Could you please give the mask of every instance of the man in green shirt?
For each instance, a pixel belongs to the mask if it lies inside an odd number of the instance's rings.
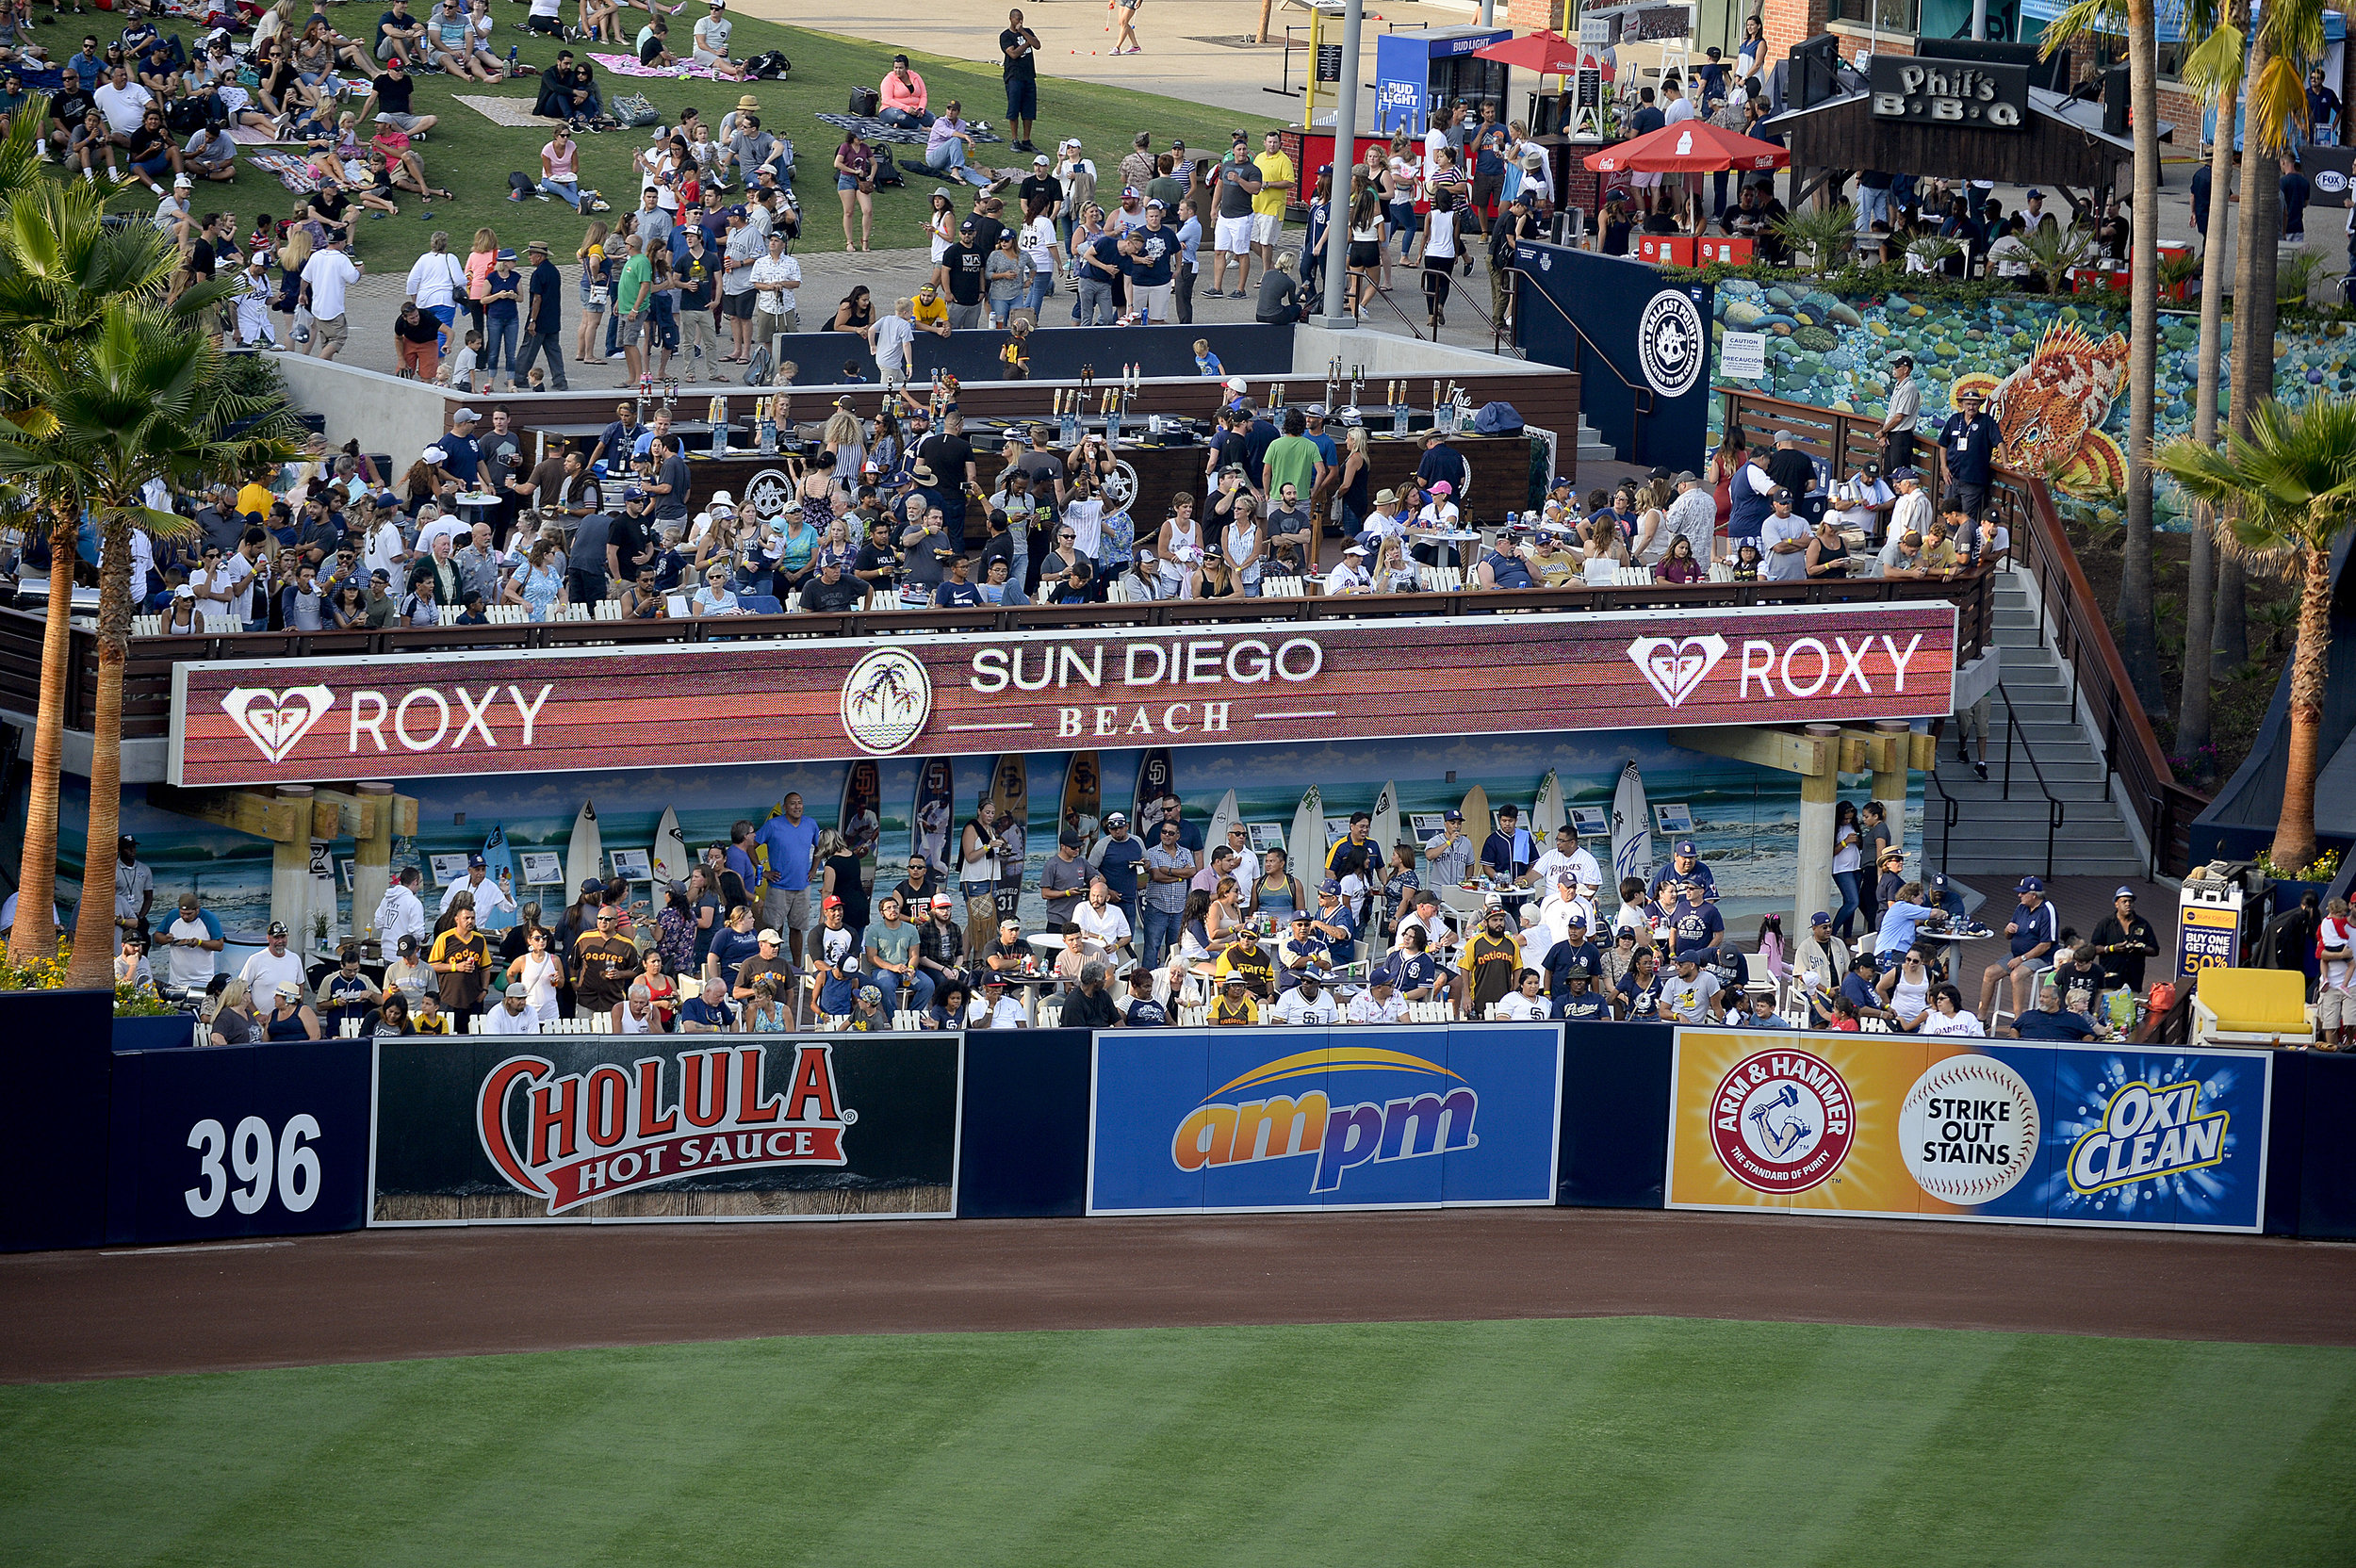
[[[1305,436],[1305,416],[1298,405],[1285,410],[1283,434],[1267,448],[1263,460],[1263,496],[1278,495],[1284,483],[1293,483],[1300,495],[1309,495],[1326,471],[1320,449]]]
[[[626,353],[628,382],[635,384],[645,371],[645,352],[643,345],[646,320],[652,268],[642,239],[634,234],[628,241],[630,254],[619,274],[615,287],[615,307],[618,314],[618,336]]]
[[[902,900],[895,893],[885,895],[878,905],[882,922],[867,928],[865,939],[865,980],[882,990],[887,1014],[901,1007],[920,1011],[930,1004],[935,984],[917,962],[921,935],[915,925],[904,920]]]

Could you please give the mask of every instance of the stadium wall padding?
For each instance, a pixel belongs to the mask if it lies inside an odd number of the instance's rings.
[[[105,1240],[107,1189],[107,1127],[113,993],[100,989],[11,992],[0,1004],[0,1068],[12,1089],[0,1112],[0,1251],[97,1246]]]
[[[1607,1022],[1565,1024],[1562,1127],[1557,1173],[1557,1201],[1559,1206],[1661,1208],[1664,1201],[1662,1181],[1667,1149],[1674,1028],[1662,1023]]]
[[[1109,388],[1118,382],[1123,366],[1136,363],[1147,379],[1198,376],[1192,346],[1197,337],[1206,339],[1229,374],[1265,376],[1291,373],[1293,327],[1257,324],[1077,328],[1068,322],[1071,302],[1068,283],[1043,305],[1057,330],[1035,332],[1028,341],[1032,380],[1074,380],[1089,366],[1097,381]],[[913,344],[914,385],[921,387],[939,370],[971,382],[996,382],[1005,376],[998,355],[1010,335],[995,330],[966,330],[944,338],[919,332]],[[825,331],[785,335],[779,345],[781,358],[797,366],[797,386],[830,386],[840,382],[845,361],[856,362],[863,378],[874,379],[874,361],[863,341],[849,334]],[[878,300],[879,310],[889,311],[891,302]]]
[[[100,991],[12,993],[0,1053],[20,1090],[6,1108],[7,1196],[0,1200],[0,1250],[151,1244],[356,1229],[366,1209],[367,1125],[374,1056],[368,1041],[112,1052],[111,997]],[[1067,1217],[1085,1210],[1091,1048],[1087,1031],[1046,1030],[968,1035],[961,1120],[959,1217]],[[1555,1200],[1562,1206],[1661,1207],[1674,1034],[1665,1024],[1566,1024]],[[2274,1057],[2266,1229],[2312,1238],[2356,1239],[2356,1058],[2287,1051]],[[212,1202],[208,1159],[223,1168],[222,1200]]]
[[[1092,1035],[1087,1030],[973,1031],[967,1035],[958,1198],[959,1218],[1078,1217],[1086,1210]]]

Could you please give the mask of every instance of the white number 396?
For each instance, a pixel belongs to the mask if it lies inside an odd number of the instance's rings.
[[[278,1200],[291,1214],[307,1211],[319,1196],[320,1164],[312,1143],[321,1135],[317,1119],[303,1112],[289,1119],[274,1144],[270,1127],[259,1117],[247,1116],[230,1135],[218,1119],[205,1119],[191,1128],[187,1146],[199,1151],[199,1174],[205,1185],[185,1190],[184,1198],[192,1216],[213,1217],[228,1197],[239,1214],[254,1215],[270,1199],[274,1179]],[[229,1169],[222,1168],[223,1153],[228,1154]]]

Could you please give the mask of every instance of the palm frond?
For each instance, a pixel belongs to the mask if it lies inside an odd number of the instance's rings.
[[[2185,436],[2164,444],[2152,459],[2185,493],[2220,514],[2217,536],[2221,547],[2250,563],[2281,571],[2292,568],[2310,551],[2330,551],[2337,535],[2356,520],[2356,398],[2317,398],[2293,406],[2267,400],[2251,411],[2248,435],[2231,437],[2222,448],[2206,447]]]
[[[2208,105],[2218,105],[2233,101],[2239,92],[2244,65],[2246,40],[2242,30],[2220,22],[2182,62],[2182,82],[2194,96]],[[2197,33],[2199,25],[2187,17],[2187,33]]]
[[[2266,59],[2247,90],[2244,116],[2244,148],[2259,155],[2274,157],[2288,150],[2293,129],[2304,126],[2308,116],[2303,67],[2299,57],[2277,55]]]
[[[2088,32],[2122,35],[2126,32],[2127,8],[2124,0],[2075,0],[2060,15],[2045,24],[2039,42],[2040,58],[2049,58],[2065,44]]]

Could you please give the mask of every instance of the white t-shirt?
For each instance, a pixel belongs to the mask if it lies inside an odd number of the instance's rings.
[[[182,988],[200,988],[211,981],[217,971],[218,953],[200,947],[172,945],[166,948],[170,984]],[[211,939],[210,932],[202,920],[188,921],[175,918],[167,930],[166,937],[170,942],[192,941],[200,942]]]
[[[110,82],[98,88],[91,97],[111,131],[119,135],[128,136],[139,130],[143,124],[145,109],[154,101],[153,94],[136,80],[131,80],[119,90]]]
[[[874,355],[880,373],[888,377],[908,375],[908,351],[913,341],[913,324],[908,319],[894,315],[881,318],[876,323],[874,344]]]
[[[291,950],[275,956],[266,949],[250,956],[237,976],[246,983],[257,1009],[266,1011],[273,1002],[280,985],[292,984],[300,988],[306,988],[307,975],[303,960]]]
[[[1516,1021],[1545,1021],[1552,1017],[1551,1003],[1544,994],[1531,999],[1514,991],[1493,1004],[1493,1012],[1497,1017]]]
[[[1923,1019],[1918,1031],[1920,1035],[1982,1037],[1986,1033],[1980,1020],[1971,1011],[1960,1011],[1951,1018],[1943,1015],[1935,1006]]]
[[[2321,960],[2321,983],[2325,988],[2350,988],[2351,971],[2356,971],[2356,952],[2351,951],[2351,944],[2356,942],[2356,926],[2348,921],[2326,917],[2320,924],[2320,945],[2324,955]],[[2336,959],[2329,956],[2334,949],[2341,954]]]
[[[1842,482],[1833,489],[1830,505],[1836,510],[1841,526],[1861,531],[1871,537],[1876,526],[1875,506],[1893,502],[1896,496],[1889,484],[1880,479],[1868,480],[1860,476]]]
[[[457,257],[446,252],[429,252],[418,258],[410,270],[405,281],[405,292],[414,298],[421,312],[452,304],[466,284],[464,266]],[[535,2],[533,15],[541,14]]]
[[[505,1036],[536,1034],[540,1031],[541,1018],[534,1006],[527,1005],[519,1012],[512,1011],[502,1003],[489,1008],[483,1016],[482,1032],[486,1035]]]
[[[1103,501],[1092,499],[1072,501],[1063,511],[1061,522],[1074,530],[1073,545],[1079,555],[1093,561],[1098,557],[1102,540]]]
[[[345,297],[348,286],[358,280],[359,272],[355,265],[339,251],[329,249],[318,253],[305,264],[302,276],[311,288],[311,312],[315,318],[332,320],[344,317],[346,309]]]
[[[391,586],[398,588],[404,580],[401,558],[405,551],[405,545],[398,525],[388,520],[380,525],[369,536],[364,558],[364,568],[369,575],[379,571],[384,572]]]
[[[1347,1012],[1350,1022],[1366,1024],[1401,1022],[1407,1018],[1410,1004],[1395,989],[1387,999],[1377,1001],[1369,989],[1352,1000]]]
[[[1806,578],[1807,549],[1779,553],[1775,552],[1772,547],[1781,542],[1799,541],[1804,547],[1811,532],[1808,519],[1795,511],[1788,516],[1769,515],[1761,524],[1760,544],[1762,558],[1762,576],[1771,580],[1800,580]]]
[[[1339,1013],[1331,991],[1322,988],[1313,1001],[1299,987],[1284,993],[1268,1010],[1267,1016],[1271,1021],[1293,1025],[1331,1024],[1339,1021]]]

